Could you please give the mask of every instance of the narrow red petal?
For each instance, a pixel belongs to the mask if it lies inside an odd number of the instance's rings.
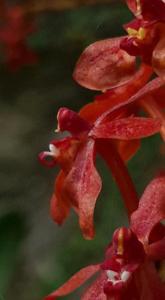
[[[122,86],[114,88],[102,94],[95,97],[95,101],[86,105],[81,109],[79,114],[86,120],[92,123],[103,113],[108,110],[118,106],[119,105],[126,102],[132,96],[136,93],[137,93],[139,89],[143,87],[147,82],[152,73],[152,69],[148,66],[144,65],[142,65],[139,70],[138,70],[130,81],[126,84]]]
[[[102,272],[101,274],[90,287],[86,290],[85,294],[81,297],[81,300],[107,300],[107,296],[105,294],[103,289],[105,281],[107,280],[107,276],[106,276],[105,272]]]
[[[163,239],[157,242],[150,244],[147,248],[147,254],[150,259],[155,260],[161,260],[165,259],[165,236]]]
[[[59,297],[67,295],[71,293],[76,289],[78,288],[91,277],[97,272],[99,271],[100,267],[100,265],[99,264],[95,265],[91,265],[82,269],[71,277],[68,281],[55,291],[43,299],[46,300],[54,300],[58,298]]]
[[[160,108],[165,108],[165,99],[164,101],[165,97],[165,86],[160,87],[159,89],[152,93],[152,96],[157,104],[158,104]]]
[[[101,180],[99,175],[95,168],[94,163],[94,149],[95,145],[93,140],[89,140],[81,147],[78,153],[72,168],[67,177],[65,181],[65,187],[64,185],[65,193],[69,196],[72,201],[78,208],[80,226],[82,230],[84,237],[89,239],[93,238],[94,234],[93,221],[94,210],[97,198],[100,192],[101,188]]]
[[[138,8],[138,2],[139,4],[140,5],[140,1],[134,0],[126,0],[127,4],[129,8],[133,13],[135,15],[137,15],[138,11],[139,9],[140,11],[140,6]]]
[[[165,285],[161,281],[160,279],[157,271],[154,264],[149,262],[146,262],[145,264],[141,266],[141,267],[136,275],[136,281],[138,285],[140,294],[140,300],[164,300],[165,292]]]
[[[137,140],[124,141],[120,140],[116,141],[116,146],[120,155],[123,160],[123,161],[127,161],[131,159],[136,153],[139,149],[140,147],[140,140],[136,139]]]
[[[60,225],[62,224],[67,217],[69,213],[70,209],[70,205],[71,207],[69,200],[63,193],[63,187],[66,176],[63,171],[60,171],[60,172],[56,179],[55,184],[55,190],[51,199],[50,209],[51,215],[54,221]]]
[[[130,80],[135,71],[135,58],[126,53],[124,50],[120,49],[120,44],[123,37],[118,37],[120,38],[115,38],[103,40],[96,42],[85,49],[85,50],[81,55],[76,65],[73,75],[74,79],[81,85],[87,88],[94,90],[98,90],[105,91],[111,87],[118,86],[124,84]]]
[[[155,71],[158,76],[160,76],[165,82],[165,39],[164,35],[165,25],[164,27],[163,33],[162,37],[155,48],[153,52],[152,60],[152,64]]]
[[[131,227],[137,236],[143,243],[147,244],[148,242],[149,236],[152,230],[157,223],[165,218],[165,178],[164,176],[160,176],[152,181],[151,182],[147,187],[144,192],[140,200],[138,209],[132,214],[131,219]]]
[[[143,98],[144,99],[148,100],[148,95],[156,92],[156,90],[157,90],[164,85],[163,79],[157,78],[149,82],[134,95],[125,101],[118,103],[112,107],[104,113],[96,120],[95,124],[97,124],[97,125],[103,122],[103,121],[107,116],[111,114],[116,113],[116,110],[122,111],[125,106],[138,101]]]
[[[101,138],[105,139],[106,138],[126,140],[137,139],[144,137],[150,136],[150,135],[154,134],[160,130],[161,124],[159,120],[150,118],[132,117],[128,118],[126,118],[114,120],[100,125],[98,127],[96,126],[90,131],[89,135],[95,138]]]
[[[139,102],[140,106],[147,112],[147,114],[153,118],[156,118],[160,120],[162,125],[160,130],[160,134],[161,134],[163,140],[165,141],[165,114],[164,112],[159,105],[159,102],[157,103],[152,96],[148,96],[145,100],[141,99]]]
[[[141,64],[140,68],[139,68],[129,82],[126,84],[125,85],[114,88],[111,89],[106,92],[99,95],[95,97],[96,102],[97,101],[101,101],[109,99],[110,100],[113,102],[115,100],[121,102],[127,99],[135,94],[141,88],[145,85],[151,76],[153,72],[153,69],[149,66],[145,64]]]

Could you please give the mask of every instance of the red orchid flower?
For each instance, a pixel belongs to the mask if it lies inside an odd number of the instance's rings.
[[[165,72],[164,61],[165,57],[164,53],[165,47],[165,40],[164,36],[165,28],[165,4],[164,0],[126,0],[129,7],[135,16],[137,18],[124,26],[127,31],[129,36],[121,41],[121,48],[127,51],[130,55],[137,56],[141,56],[144,62],[152,65],[156,73],[164,79],[165,79]]]
[[[76,65],[73,75],[74,79],[81,85],[89,89],[105,91],[114,87],[124,85],[130,81],[136,70],[136,63],[135,56],[141,56],[144,62],[152,66],[155,72],[164,79],[165,77],[164,73],[165,45],[165,39],[164,35],[165,29],[165,4],[164,0],[126,0],[127,4],[136,17],[136,19],[124,26],[128,33],[128,36],[124,36],[98,41],[92,44],[85,49],[81,55]]]
[[[28,46],[26,41],[28,36],[33,33],[35,29],[32,23],[28,22],[25,18],[24,13],[20,6],[16,6],[8,9],[7,10],[4,16],[3,24],[1,25],[0,32],[0,40],[4,48],[5,60],[10,69],[14,71],[20,68],[21,66],[29,64],[33,64],[37,62],[37,56]]]
[[[130,228],[123,227],[115,231],[113,235],[112,242],[106,252],[104,263],[92,265],[82,269],[74,275],[63,285],[54,292],[47,296],[44,300],[54,300],[71,293],[91,277],[95,274],[97,274],[97,278],[86,291],[82,296],[81,300],[135,300],[163,300],[165,296],[165,290],[164,277],[161,273],[161,268],[164,268],[163,261],[165,258],[165,227],[159,223],[159,222],[165,218],[165,176],[160,176],[153,180],[146,188],[140,200],[138,209],[132,214],[131,219]],[[153,243],[150,238],[155,227],[155,237]],[[160,227],[161,229],[161,236],[160,233]]]
[[[63,222],[67,216],[72,205],[79,217],[79,221],[83,234],[87,238],[93,238],[94,234],[93,219],[95,204],[101,189],[101,179],[95,167],[95,157],[97,152],[107,160],[118,183],[122,194],[125,198],[126,204],[129,214],[135,209],[132,198],[136,198],[134,190],[131,189],[131,183],[128,175],[125,170],[122,160],[110,140],[123,140],[128,141],[148,136],[160,131],[161,122],[157,119],[134,117],[123,117],[114,110],[115,115],[106,117],[102,121],[102,117],[98,118],[94,124],[91,124],[74,112],[66,108],[60,108],[58,115],[58,130],[63,131],[69,131],[72,135],[60,141],[52,141],[50,147],[50,152],[42,152],[40,155],[41,162],[49,166],[59,163],[62,169],[56,180],[54,193],[51,202],[51,213],[54,220],[59,224]],[[126,179],[127,185],[123,183],[123,175]],[[53,159],[47,163],[47,158]],[[119,173],[118,169],[122,170]]]

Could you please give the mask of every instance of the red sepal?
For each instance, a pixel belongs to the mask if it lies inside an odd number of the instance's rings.
[[[71,198],[72,204],[76,206],[78,210],[79,219],[80,227],[82,231],[85,238],[89,239],[93,238],[94,234],[93,221],[94,210],[96,201],[101,189],[101,180],[99,175],[95,167],[94,163],[95,149],[94,150],[95,145],[93,140],[89,140],[81,146],[74,162],[71,170],[66,178],[64,188],[66,194]]]
[[[60,225],[64,222],[68,215],[70,210],[71,205],[69,201],[68,197],[65,196],[63,192],[63,187],[66,176],[63,171],[60,171],[60,172],[56,178],[54,192],[51,199],[50,207],[50,211],[52,218],[56,223]]]
[[[127,141],[117,140],[114,142],[120,155],[123,160],[123,161],[127,161],[131,159],[136,153],[139,149],[141,144],[140,142],[141,141],[137,139],[135,140],[131,140]]]
[[[131,78],[135,71],[135,58],[131,56],[126,52],[120,48],[120,44],[123,37],[115,38],[103,40],[96,42],[85,49],[81,55],[76,65],[73,75],[74,79],[81,85],[87,88],[94,90],[99,90],[104,91],[112,87],[119,86],[128,82]]]
[[[84,295],[81,298],[81,300],[107,300],[107,296],[105,295],[104,290],[103,288],[105,283],[107,279],[105,272],[101,272],[100,276],[96,279],[86,291]]]
[[[135,16],[137,12],[137,1],[135,0],[126,0],[126,2],[129,8],[133,13]]]
[[[93,265],[86,267],[82,269],[71,277],[70,279],[54,292],[43,299],[46,300],[55,300],[59,297],[67,295],[71,293],[76,289],[78,288],[84,283],[97,272],[99,271],[100,267],[100,266],[98,263],[97,265]]]
[[[94,138],[102,138],[127,140],[143,138],[151,135],[154,134],[160,130],[161,124],[159,120],[150,118],[133,117],[129,117],[129,118],[118,119],[110,121],[111,122],[106,122],[97,126],[93,127],[94,128],[90,131],[89,136],[91,136]]]
[[[162,30],[162,36],[154,49],[152,57],[152,63],[154,70],[158,76],[159,76],[165,81],[165,48],[165,36],[164,38],[165,25]],[[165,4],[163,5],[165,6]],[[165,11],[165,7],[164,8]]]
[[[139,270],[136,275],[136,282],[138,287],[139,293],[139,298],[137,299],[144,300],[164,300],[165,292],[165,287],[164,283],[160,280],[159,276],[154,264],[151,262],[147,262],[143,264],[142,264]]]
[[[148,257],[153,260],[160,260],[160,261],[165,259],[165,236],[164,238],[156,242],[149,245],[146,250],[147,254]]]
[[[128,101],[129,98],[137,93],[139,89],[143,87],[147,82],[153,71],[152,71],[151,67],[144,65],[142,65],[130,81],[126,84],[122,86],[114,88],[110,90],[95,97],[95,98],[94,102],[88,104],[83,107],[80,111],[80,116],[89,122],[93,123],[100,115],[109,109]]]
[[[138,209],[132,214],[131,219],[131,227],[137,236],[143,243],[143,244],[147,245],[149,240],[149,236],[152,230],[156,224],[165,218],[165,178],[164,176],[160,176],[155,179],[148,185],[143,194],[140,200]]]
[[[158,78],[156,78],[149,82],[135,94],[131,97],[127,99],[124,101],[117,103],[111,107],[96,120],[95,124],[101,124],[109,115],[113,116],[114,112],[116,115],[116,112],[119,113],[118,111],[122,111],[125,106],[125,109],[127,105],[134,103],[138,101],[143,98],[144,100],[146,97],[146,101],[148,101],[147,95],[148,97],[149,95],[150,94],[155,93],[156,96],[156,90],[157,90],[164,85],[164,81],[162,79]]]

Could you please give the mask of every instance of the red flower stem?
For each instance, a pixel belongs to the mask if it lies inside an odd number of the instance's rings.
[[[132,212],[136,210],[138,206],[138,197],[133,183],[126,166],[125,165],[119,154],[115,148],[112,142],[102,139],[96,141],[96,144],[97,150],[106,162],[111,171],[114,178],[119,188],[121,194],[123,198],[124,202],[128,215],[129,218],[132,213]]]
[[[165,113],[160,109],[158,104],[155,101],[152,96],[146,97],[144,101],[143,99],[139,101],[140,105],[148,115],[152,116],[151,117],[160,119],[162,123],[162,126],[160,132],[161,135],[163,140],[165,141]]]

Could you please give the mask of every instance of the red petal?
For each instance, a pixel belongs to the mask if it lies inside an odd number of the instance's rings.
[[[165,86],[161,87],[159,89],[152,93],[152,97],[153,96],[155,101],[159,106],[161,108],[165,108],[165,99],[164,101],[165,97]]]
[[[131,219],[131,227],[137,236],[143,243],[147,244],[151,231],[158,222],[165,218],[165,177],[161,176],[153,180],[148,186],[145,190],[140,200],[138,209],[132,214]]]
[[[78,153],[72,168],[68,175],[66,179],[64,188],[66,193],[72,200],[73,204],[76,204],[78,208],[80,226],[83,232],[85,238],[93,238],[94,234],[93,221],[94,210],[96,201],[101,189],[101,181],[100,177],[97,172],[94,165],[94,149],[95,145],[93,140],[90,140],[81,147]]]
[[[127,99],[135,94],[141,88],[145,85],[151,76],[153,72],[152,68],[150,66],[143,64],[141,66],[132,78],[126,85],[118,87],[111,89],[106,92],[99,95],[95,97],[95,100],[100,101],[106,100],[108,99],[112,101],[114,99],[117,101],[121,102]]]
[[[126,0],[127,4],[130,9],[134,14],[134,15],[138,17],[142,16],[144,19],[145,20],[158,20],[156,21],[162,20],[162,22],[165,18],[165,5],[164,0]]]
[[[165,236],[163,239],[157,242],[153,243],[147,247],[147,254],[150,259],[155,260],[161,260],[165,259]]]
[[[102,272],[101,274],[95,281],[87,290],[83,296],[82,295],[81,300],[107,300],[107,296],[105,294],[103,290],[104,284],[107,279],[105,272]]]
[[[97,125],[103,122],[104,119],[109,115],[113,113],[117,110],[121,110],[122,111],[124,106],[125,106],[141,99],[142,97],[144,100],[147,95],[151,94],[161,87],[164,83],[160,78],[155,78],[157,79],[154,79],[147,84],[134,95],[125,101],[118,103],[112,107],[104,113],[96,120],[95,124],[97,124]],[[149,99],[147,98],[146,98],[147,101]]]
[[[63,107],[61,108],[60,108],[57,115],[58,125],[58,129],[61,131],[68,131],[74,135],[78,135],[84,132],[89,131],[90,127],[90,125],[82,118],[75,112],[67,108]]]
[[[149,263],[148,262],[141,266],[141,267],[136,275],[136,281],[139,286],[138,285],[139,288],[140,300],[164,300],[165,292],[165,285],[161,281],[158,275],[158,273],[154,265],[155,264]]]
[[[81,116],[86,120],[92,123],[103,113],[109,109],[114,107],[127,101],[132,96],[141,88],[144,86],[144,85],[148,80],[152,73],[152,69],[146,65],[142,65],[140,69],[136,72],[132,79],[126,85],[115,88],[95,97],[95,101],[84,106],[80,111],[80,116]]]
[[[125,51],[120,49],[120,44],[123,37],[108,39],[96,42],[85,49],[85,50],[81,55],[76,65],[73,75],[74,79],[81,85],[87,88],[95,90],[100,90],[105,91],[111,87],[118,86],[124,84],[130,80],[135,71],[135,58],[128,55]]]
[[[129,8],[133,13],[135,15],[136,15],[138,11],[137,7],[138,1],[140,4],[140,1],[132,0],[126,0],[127,4]]]
[[[82,269],[71,277],[69,280],[54,292],[47,296],[44,300],[54,300],[58,298],[59,297],[64,296],[71,293],[80,286],[97,272],[99,271],[100,267],[99,263],[98,265],[93,265],[86,267]]]
[[[116,145],[119,153],[121,157],[124,161],[127,161],[131,159],[139,149],[140,147],[140,140],[136,139],[137,140],[124,141],[120,141],[122,140],[117,141]]]
[[[62,224],[67,217],[69,213],[70,209],[70,203],[67,196],[66,198],[63,192],[63,187],[66,176],[63,171],[60,171],[60,172],[56,179],[55,184],[55,190],[51,199],[50,209],[53,220],[60,225]]]
[[[161,126],[161,125],[160,121],[155,119],[149,118],[134,117],[126,118],[114,120],[110,122],[104,123],[97,127],[96,126],[90,131],[89,135],[94,137],[95,138],[104,138],[119,139],[123,140],[138,139],[140,138],[149,136],[159,131]]]
[[[165,41],[164,32],[163,30],[163,35],[159,42],[155,48],[153,52],[152,60],[152,64],[155,71],[158,76],[160,76],[165,82]],[[164,29],[165,31],[165,26]]]
[[[142,11],[142,15],[145,20],[165,21],[165,4],[164,0],[139,0],[141,1]]]

